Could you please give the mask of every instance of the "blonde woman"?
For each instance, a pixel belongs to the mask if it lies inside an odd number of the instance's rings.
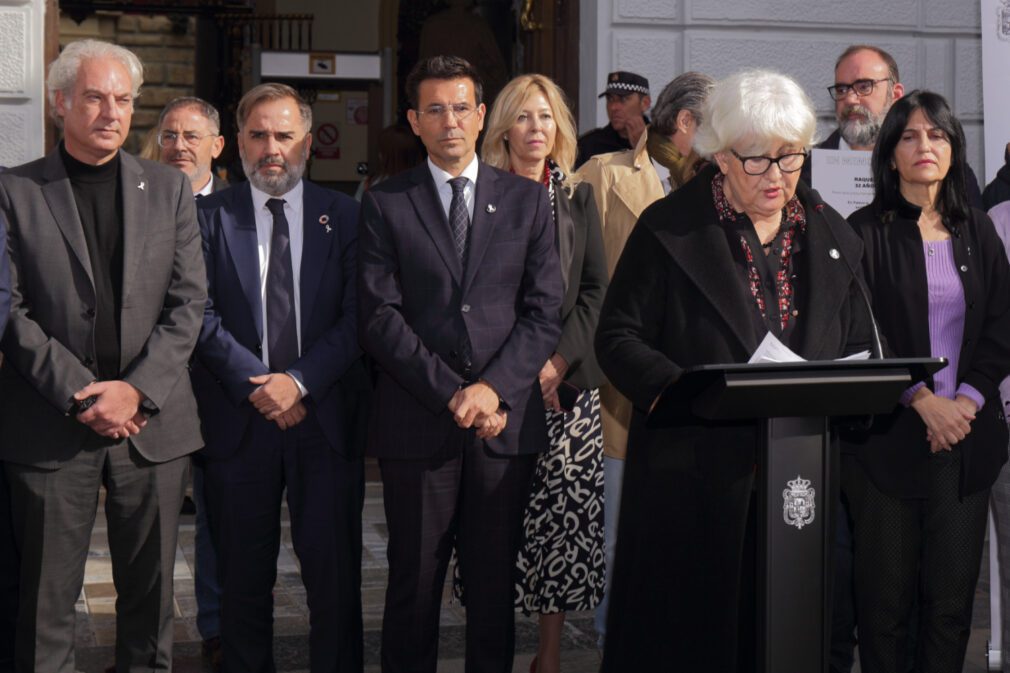
[[[566,611],[590,610],[598,604],[604,587],[602,439],[598,387],[604,381],[593,351],[593,339],[607,284],[607,266],[598,214],[589,183],[576,184],[569,176],[577,152],[575,123],[560,88],[547,77],[533,73],[512,79],[498,95],[488,116],[482,158],[486,163],[542,183],[550,194],[565,292],[562,310],[563,332],[553,355],[544,364],[539,376],[551,447],[538,458],[523,522],[524,539],[518,558],[517,607],[527,614],[539,614],[539,648],[530,670],[552,673],[560,670],[560,639]]]

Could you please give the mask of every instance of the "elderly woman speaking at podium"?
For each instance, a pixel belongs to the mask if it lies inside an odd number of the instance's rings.
[[[642,215],[618,263],[602,310],[596,342],[599,361],[609,379],[634,405],[621,510],[612,595],[603,664],[604,672],[659,670],[737,671],[739,623],[754,625],[752,610],[741,610],[741,580],[754,572],[752,560],[744,561],[744,541],[758,445],[757,421],[709,422],[698,419],[671,429],[647,429],[645,418],[659,396],[688,366],[746,362],[769,331],[805,360],[830,360],[871,347],[869,311],[860,289],[862,244],[842,218],[798,179],[815,131],[815,115],[809,99],[792,79],[772,72],[750,71],[733,75],[716,84],[707,102],[694,148],[714,163],[678,191],[651,206]]]

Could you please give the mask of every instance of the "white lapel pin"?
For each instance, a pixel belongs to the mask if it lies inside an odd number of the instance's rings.
[[[829,255],[831,258],[836,260],[840,258],[840,254],[838,250],[832,247],[829,251]]]
[[[142,181],[137,185],[138,189],[143,190],[144,190],[145,186],[145,182],[143,181]]]
[[[488,204],[486,208],[486,212],[488,213],[492,213],[496,212],[496,206],[492,204]]]
[[[331,225],[328,224],[330,217],[326,214],[322,214],[319,219],[319,223],[325,226],[326,233],[331,233],[332,229]]]

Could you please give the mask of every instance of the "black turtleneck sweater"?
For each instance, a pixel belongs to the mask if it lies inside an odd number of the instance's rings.
[[[102,380],[117,380],[120,375],[120,318],[122,302],[123,255],[123,213],[119,156],[101,165],[96,166],[80,162],[69,154],[61,142],[60,153],[69,178],[88,249],[88,253],[95,285],[94,328],[94,362],[90,364],[91,370]]]

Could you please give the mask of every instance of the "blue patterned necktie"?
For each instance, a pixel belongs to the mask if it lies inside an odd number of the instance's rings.
[[[294,292],[294,283],[290,244],[289,226],[284,211],[284,200],[272,198],[266,204],[273,217],[273,223],[266,284],[266,305],[268,352],[270,370],[277,372],[285,372],[298,357],[298,350]]]
[[[470,217],[468,212],[464,195],[464,191],[468,178],[460,176],[449,180],[452,191],[452,197],[449,209],[449,220],[457,252],[463,268],[465,269],[468,235],[470,224]]]
[[[464,195],[464,190],[468,180],[466,177],[460,176],[449,180],[452,191],[452,197],[449,210],[449,220],[457,252],[459,256],[462,270],[466,272],[466,263],[468,236],[470,224],[470,218]],[[459,344],[460,357],[464,379],[469,379],[471,375],[472,359],[472,349],[468,335],[464,333]]]

